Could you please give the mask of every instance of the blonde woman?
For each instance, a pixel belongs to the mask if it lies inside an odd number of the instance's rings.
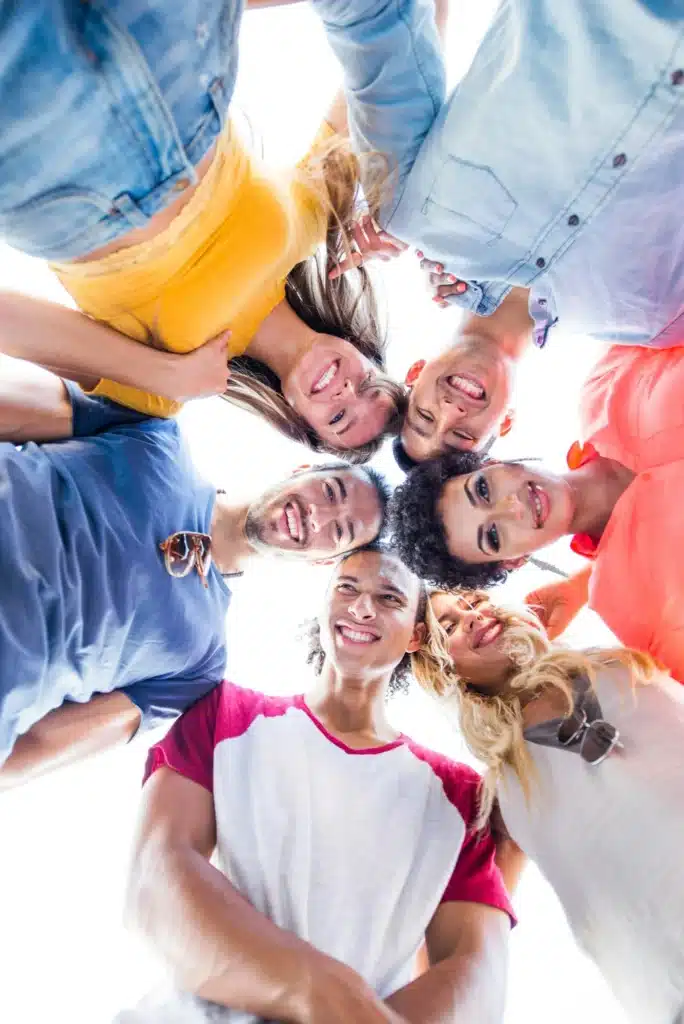
[[[487,768],[480,809],[480,822],[488,820],[496,801],[507,834],[539,867],[560,898],[577,942],[597,965],[634,1024],[672,1024],[684,1021],[684,883],[681,876],[681,852],[684,841],[684,692],[647,656],[627,649],[572,651],[552,645],[532,612],[510,612],[493,604],[482,591],[436,592],[430,596],[426,642],[413,659],[413,671],[420,684],[453,711],[470,750]]]
[[[355,239],[372,235],[388,251],[398,251],[387,237],[378,235],[369,216],[357,226],[355,199],[361,169],[342,134],[346,128],[345,106],[338,101],[303,162],[283,173],[271,173],[249,149],[228,114],[237,64],[237,42],[243,3],[192,0],[177,10],[153,0],[132,0],[125,4],[79,5],[40,2],[22,6],[2,21],[0,43],[7,59],[0,74],[4,130],[0,134],[0,236],[18,248],[50,260],[60,280],[87,317],[77,324],[61,308],[5,294],[0,303],[0,351],[44,365],[92,386],[96,393],[153,416],[171,416],[184,398],[224,392],[227,399],[262,416],[285,435],[312,448],[364,462],[401,422],[405,393],[384,374],[384,342],[366,269],[331,280],[329,272]]]

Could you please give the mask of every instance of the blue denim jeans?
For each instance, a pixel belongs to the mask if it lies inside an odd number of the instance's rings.
[[[238,59],[238,35],[244,0],[29,0],[0,0],[0,239],[32,255],[60,261],[78,258],[145,223],[196,178],[194,169],[220,133],[234,86]]]

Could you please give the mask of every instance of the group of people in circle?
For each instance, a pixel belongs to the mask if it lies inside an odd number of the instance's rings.
[[[149,751],[128,899],[131,918],[170,967],[174,991],[122,1014],[121,1021],[278,1020],[313,1024],[503,1020],[511,893],[528,857],[537,863],[559,897],[572,929],[634,1022],[663,1024],[684,1020],[684,890],[678,883],[678,840],[683,837],[684,577],[678,558],[684,485],[684,244],[681,167],[684,144],[684,5],[678,0],[510,0],[501,5],[463,80],[449,95],[442,47],[447,10],[442,0],[312,0],[344,75],[344,89],[300,164],[275,174],[248,148],[230,114],[243,4],[227,0],[122,0],[74,5],[10,5],[0,24],[0,238],[49,262],[77,310],[4,291],[0,296],[0,351],[48,370],[39,378],[0,381],[0,566],[0,788],[9,788],[166,723],[172,727]],[[225,681],[226,619],[234,578],[268,555],[334,563],[325,600],[308,633],[312,683],[305,696],[271,697]],[[587,333],[607,344],[580,395],[581,429],[562,474],[496,456],[496,439],[514,429],[513,381],[524,353]],[[245,503],[205,483],[193,465],[175,416],[185,401],[218,395],[324,458]],[[464,307],[458,333],[440,357],[412,364],[403,383],[390,379],[368,260],[399,257],[414,248],[439,305]],[[428,750],[391,727],[385,699],[411,676],[453,717],[484,775]],[[539,589],[524,608],[506,609],[489,589],[566,534],[588,566],[575,577]],[[572,650],[555,641],[587,603],[616,635],[615,648]],[[369,462],[386,442],[406,478],[393,492]]]

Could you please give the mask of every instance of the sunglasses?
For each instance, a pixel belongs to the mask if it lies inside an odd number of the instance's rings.
[[[622,749],[623,745],[620,741],[620,732],[612,725],[601,717],[589,722],[586,713],[581,709],[576,709],[558,728],[557,737],[561,746],[568,747],[579,745],[580,756],[588,763],[592,765],[598,765],[603,761],[616,749]]]
[[[202,581],[203,587],[208,588],[207,576],[212,562],[211,547],[211,537],[205,534],[186,531],[182,531],[173,534],[160,544],[160,548],[164,555],[165,566],[168,573],[175,578],[181,578],[187,576],[192,570],[196,569]]]

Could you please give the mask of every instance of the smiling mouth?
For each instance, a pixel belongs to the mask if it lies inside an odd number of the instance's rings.
[[[476,649],[488,646],[494,642],[501,634],[504,628],[503,624],[498,620],[494,620],[487,624],[483,625],[476,634],[473,648]]]
[[[340,363],[339,359],[333,361],[321,374],[311,386],[311,394],[319,394],[327,388],[332,383],[338,372]]]
[[[544,525],[548,517],[550,510],[550,501],[546,491],[531,481],[528,484],[529,503],[532,511],[536,529],[541,529]]]
[[[357,645],[362,645],[377,642],[380,638],[378,634],[372,631],[356,626],[352,626],[344,622],[338,622],[335,626],[336,633],[341,636],[346,643]]]
[[[285,535],[298,545],[303,545],[306,539],[306,530],[301,510],[297,502],[292,499],[285,504],[281,518],[281,527]]]
[[[446,378],[447,384],[453,389],[470,399],[476,401],[483,401],[486,397],[486,393],[485,389],[479,380],[475,377],[471,375],[461,374],[453,374]]]

